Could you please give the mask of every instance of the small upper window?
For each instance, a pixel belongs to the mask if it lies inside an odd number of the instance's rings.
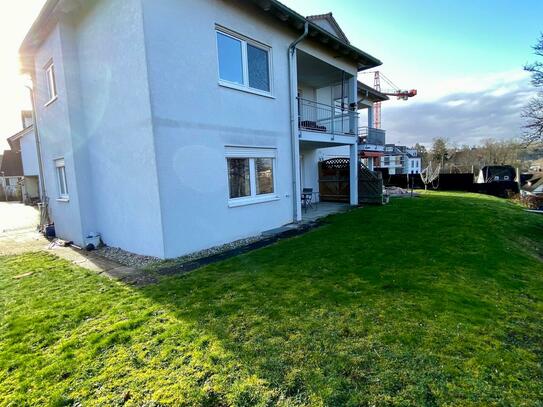
[[[68,199],[69,197],[68,192],[68,188],[66,175],[64,159],[55,160],[55,164],[57,177],[58,189],[58,195],[59,199]]]
[[[217,39],[219,70],[219,78],[222,83],[236,87],[245,88],[258,92],[271,93],[270,66],[270,49],[267,47],[250,40],[227,33],[221,31],[217,31]]]
[[[49,103],[56,99],[58,95],[57,96],[57,91],[55,73],[54,65],[55,64],[51,63],[45,68],[45,73],[47,86],[48,96],[48,102],[46,103]]]

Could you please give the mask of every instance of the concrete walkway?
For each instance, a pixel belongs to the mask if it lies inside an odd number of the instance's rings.
[[[0,202],[0,256],[11,255],[19,255],[24,253],[41,251],[52,254],[69,261],[76,265],[119,281],[129,284],[139,286],[150,284],[156,282],[156,278],[143,271],[130,268],[100,256],[93,252],[89,252],[71,247],[62,247],[44,238],[36,229],[38,221],[38,213],[36,209],[22,204]]]

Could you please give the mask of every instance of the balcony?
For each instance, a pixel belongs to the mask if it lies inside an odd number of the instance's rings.
[[[367,144],[379,146],[382,146],[384,151],[386,131],[382,129],[380,129],[364,126],[366,127],[359,127],[359,133],[358,131],[359,140],[360,144]]]
[[[304,131],[320,133],[356,137],[356,128],[358,117],[358,113],[346,107],[339,106],[332,106],[301,98],[298,98],[299,116],[299,128]]]
[[[385,130],[369,127],[360,127],[358,134],[359,148],[358,146],[359,151],[364,153],[367,156],[377,156],[383,155],[385,148]]]

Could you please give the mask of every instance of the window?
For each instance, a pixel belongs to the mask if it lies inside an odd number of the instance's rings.
[[[266,94],[271,93],[270,67],[271,63],[270,58],[270,48],[245,38],[221,31],[217,31],[217,41],[220,83],[224,85]]]
[[[274,149],[231,147],[227,147],[226,153],[228,174],[229,196],[229,203],[232,206],[265,201],[278,198],[275,194],[275,177],[274,179],[276,153]]]
[[[51,103],[53,101],[57,98],[57,93],[55,73],[54,67],[53,63],[50,63],[45,69],[46,80],[47,86],[48,96],[48,100],[47,104]]]
[[[58,195],[59,199],[67,200],[69,198],[65,167],[64,159],[55,160],[55,164],[57,176],[58,190]]]

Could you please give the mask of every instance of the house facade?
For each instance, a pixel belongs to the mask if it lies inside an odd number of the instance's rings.
[[[23,111],[21,115],[23,130],[8,138],[8,142],[12,151],[19,155],[22,170],[20,176],[19,184],[21,188],[21,197],[24,203],[31,203],[39,201],[40,195],[40,188],[38,156],[38,151],[32,118],[32,112],[28,111]]]
[[[405,146],[401,146],[393,144],[386,144],[384,148],[384,153],[380,160],[380,167],[388,170],[388,174],[419,174],[422,170],[422,159],[418,154],[416,149]]]
[[[82,2],[49,0],[23,43],[20,51],[25,70],[33,76],[37,124],[40,137],[46,196],[57,235],[84,246],[86,235],[99,233],[106,244],[137,253],[170,258],[253,235],[302,219],[301,188],[318,182],[316,163],[321,150],[343,146],[351,158],[351,205],[357,205],[358,103],[357,72],[380,65],[380,61],[351,45],[333,25],[327,26],[322,17],[308,20],[276,1],[166,0],[97,0]]]

